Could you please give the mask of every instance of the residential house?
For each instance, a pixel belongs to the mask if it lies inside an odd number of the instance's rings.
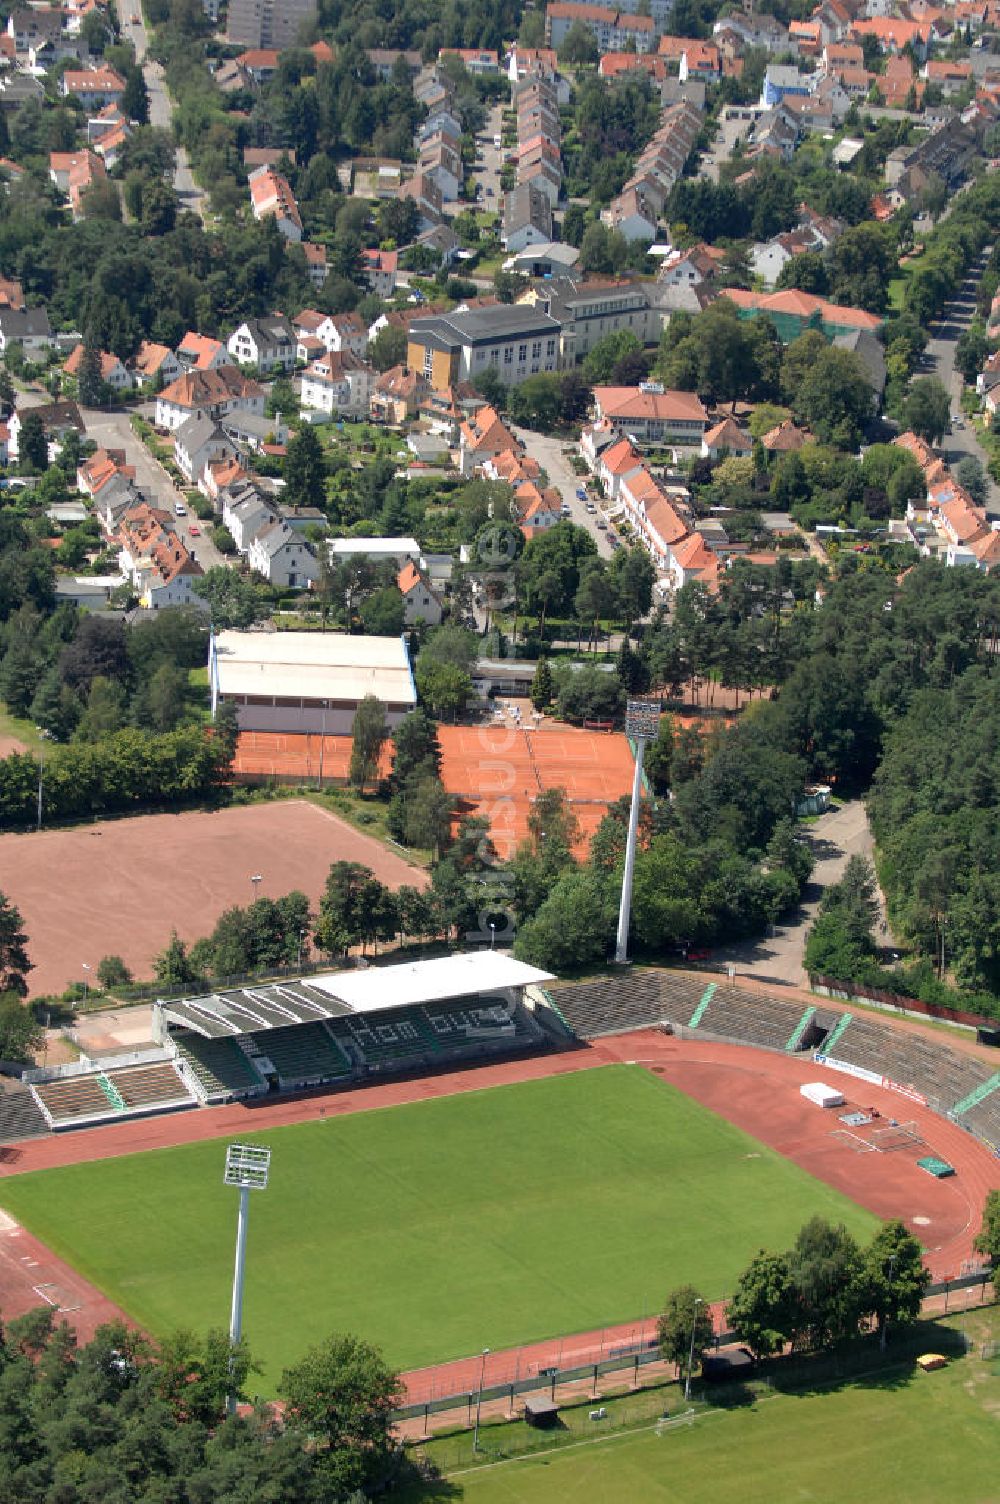
[[[31,358],[50,349],[55,342],[46,308],[20,309],[0,307],[0,355],[4,355],[12,346],[19,346],[27,357]]]
[[[277,519],[262,528],[250,541],[247,556],[248,565],[270,584],[282,589],[306,589],[319,578],[319,568],[315,554],[307,542],[282,519]]]
[[[402,63],[412,77],[420,72],[423,65],[421,54],[418,50],[368,48],[365,53],[380,82],[391,82],[397,63]]]
[[[206,466],[224,459],[233,459],[236,452],[234,446],[214,420],[207,417],[194,416],[189,418],[174,431],[174,458],[178,468],[190,486],[198,483]]]
[[[452,202],[461,196],[464,179],[464,171],[459,140],[439,130],[421,144],[418,166],[419,173],[433,182],[438,189],[444,202]]]
[[[173,432],[191,417],[206,416],[217,422],[234,409],[264,414],[265,392],[253,379],[244,376],[235,366],[227,365],[213,370],[193,370],[178,378],[159,393],[156,400],[155,425]]]
[[[154,390],[174,380],[182,374],[183,366],[169,346],[143,341],[132,363],[132,375],[135,386],[141,390]]]
[[[617,431],[628,436],[638,445],[700,445],[707,423],[707,414],[699,398],[693,393],[667,390],[655,383],[646,383],[638,387],[595,387],[593,395],[597,419],[606,419]]]
[[[276,371],[288,371],[294,366],[296,358],[296,343],[291,326],[285,316],[275,315],[270,317],[245,319],[230,336],[227,345],[228,352],[240,365],[253,365],[260,374],[267,375]]]
[[[58,7],[46,8],[26,5],[13,7],[7,19],[6,35],[13,40],[16,55],[26,59],[29,51],[45,45],[55,45],[61,37],[64,20],[64,11]]]
[[[88,148],[79,151],[66,153],[50,152],[50,177],[60,191],[68,197],[73,219],[78,220],[83,217],[85,209],[85,196],[92,187],[107,180],[107,170],[103,161]]]
[[[279,64],[279,52],[270,48],[252,48],[245,51],[235,59],[236,64],[243,69],[256,87],[261,87],[272,79],[277,72]]]
[[[437,185],[428,174],[418,170],[410,179],[399,186],[393,196],[410,200],[415,204],[418,215],[418,232],[423,233],[443,224],[443,197]]]
[[[615,438],[615,430],[609,425],[605,426],[605,436],[612,435],[612,441],[605,446],[591,466],[604,491],[605,495],[612,502],[617,502],[623,482],[643,467],[642,455],[629,438]],[[592,453],[594,447],[591,439]]]
[[[551,204],[547,196],[528,184],[521,184],[505,196],[501,237],[504,248],[511,253],[518,253],[533,245],[551,244],[553,234],[553,222]]]
[[[267,166],[250,172],[248,181],[254,218],[258,221],[274,216],[278,230],[286,240],[300,243],[303,237],[303,226],[298,206],[287,179]]]
[[[341,417],[362,418],[369,415],[375,373],[372,368],[348,349],[333,351],[306,368],[301,379],[301,404],[303,411],[311,410]]]
[[[725,455],[744,457],[750,455],[753,449],[753,442],[749,434],[741,430],[732,417],[727,417],[705,432],[702,439],[701,452],[703,457],[717,459]]]
[[[288,427],[282,421],[280,412],[273,417],[253,412],[234,410],[223,416],[220,423],[223,433],[242,452],[264,453],[278,455],[284,452],[283,447],[288,437]]]
[[[348,353],[362,360],[367,352],[369,333],[359,315],[352,312],[328,316],[315,332],[330,353]]]
[[[98,351],[100,366],[100,380],[117,392],[131,390],[133,384],[131,374],[121,360],[111,352]],[[78,380],[82,364],[85,346],[81,343],[74,347],[63,367],[65,374]]]
[[[403,598],[405,626],[411,626],[419,622],[431,626],[438,626],[443,618],[444,606],[441,597],[423,573],[412,561],[408,560],[399,571],[395,582]]]
[[[397,282],[398,262],[398,251],[385,251],[377,249],[365,249],[362,253],[362,270],[370,288],[377,296],[388,299],[395,294]]]
[[[969,63],[942,59],[931,59],[922,67],[922,76],[927,82],[940,88],[944,96],[950,96],[967,88],[973,80],[972,68]]]
[[[411,169],[397,159],[371,158],[357,158],[350,164],[353,171],[353,197],[386,201],[397,196]]]
[[[392,426],[401,426],[416,415],[421,397],[426,389],[426,382],[420,374],[402,365],[398,365],[376,376],[370,402],[370,414],[373,420]]]
[[[810,92],[810,77],[794,67],[786,65],[770,64],[765,71],[760,99],[761,107],[769,110],[783,101],[788,96],[807,97]]]
[[[765,451],[771,454],[781,454],[799,450],[811,440],[807,431],[799,427],[789,417],[763,435],[761,442]]]
[[[463,475],[469,475],[488,459],[505,452],[518,453],[521,446],[491,405],[484,405],[460,423],[458,438],[460,454],[460,468]]]
[[[685,585],[696,581],[708,585],[711,590],[717,588],[721,567],[720,560],[699,532],[692,532],[670,549],[668,568],[668,579],[673,590],[680,590]]]
[[[627,242],[642,241],[651,242],[656,239],[658,224],[658,195],[651,197],[642,187],[634,186],[626,189],[613,200],[607,209],[601,211],[602,222],[621,235]]]
[[[238,552],[243,555],[248,553],[252,539],[266,526],[276,520],[277,513],[273,502],[262,493],[257,484],[244,474],[219,491],[217,502],[223,524],[233,537]]]
[[[321,288],[327,280],[329,270],[326,249],[323,245],[306,241],[301,241],[301,248],[306,261],[307,271],[311,284],[317,288]]]
[[[692,78],[711,83],[717,82],[722,77],[722,61],[717,45],[699,40],[688,41],[681,55],[678,75],[681,82],[685,83]]]
[[[231,364],[230,357],[225,345],[221,341],[189,330],[185,335],[177,349],[177,359],[184,372],[196,370],[215,370]]]
[[[66,70],[61,77],[60,89],[63,96],[80,104],[85,111],[96,112],[110,105],[120,106],[125,92],[125,79],[107,64],[97,68],[84,70]]]
[[[541,491],[534,481],[528,480],[520,484],[515,491],[515,504],[520,530],[528,541],[559,523],[563,518],[561,494],[551,486]]]
[[[468,73],[474,76],[491,76],[498,73],[500,65],[498,52],[490,49],[472,49],[442,48],[438,55],[439,61],[448,56],[457,56],[463,63]]]

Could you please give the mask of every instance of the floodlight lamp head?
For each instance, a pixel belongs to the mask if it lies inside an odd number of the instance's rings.
[[[625,725],[626,734],[630,739],[646,741],[655,739],[658,733],[661,714],[661,706],[658,698],[631,698],[627,700]]]
[[[227,1149],[224,1183],[243,1189],[258,1189],[262,1190],[267,1188],[271,1150],[263,1146],[240,1144],[230,1144]]]

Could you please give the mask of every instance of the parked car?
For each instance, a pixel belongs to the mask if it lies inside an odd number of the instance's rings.
[[[199,537],[201,534],[201,530],[199,526],[195,525],[190,525],[189,532],[192,537]]]

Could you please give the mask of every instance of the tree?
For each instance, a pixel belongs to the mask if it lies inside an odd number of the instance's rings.
[[[788,1256],[789,1271],[796,1298],[796,1320],[795,1341],[815,1348],[833,1345],[856,1332],[863,1303],[861,1254],[856,1241],[843,1225],[835,1226],[815,1216],[802,1227]]]
[[[97,966],[97,977],[101,987],[107,990],[131,984],[134,980],[133,975],[120,956],[114,954],[110,954],[101,958]]]
[[[344,1498],[355,1489],[373,1493],[384,1484],[396,1450],[392,1427],[392,1410],[401,1403],[404,1391],[399,1376],[386,1365],[377,1349],[351,1335],[330,1337],[323,1345],[312,1348],[299,1363],[283,1372],[281,1389],[286,1402],[286,1423],[302,1437],[302,1444],[315,1448],[315,1466],[330,1498]]]
[[[577,20],[572,23],[567,32],[558,53],[560,61],[570,65],[580,65],[596,63],[599,56],[599,51],[593,31],[584,22]]]
[[[100,352],[86,339],[83,345],[77,379],[79,400],[82,405],[88,407],[96,407],[103,404],[105,384],[103,380]]]
[[[663,1360],[687,1370],[688,1380],[691,1375],[689,1365],[691,1351],[698,1358],[712,1344],[714,1337],[714,1325],[709,1305],[693,1286],[685,1285],[671,1291],[657,1322],[657,1336]]]
[[[395,366],[405,364],[407,352],[407,333],[405,329],[392,324],[386,324],[378,333],[368,348],[368,356],[377,371],[382,372],[389,370]]]
[[[961,486],[970,494],[977,505],[984,505],[987,501],[989,484],[981,462],[977,456],[969,454],[964,456],[955,467],[955,476]]]
[[[581,568],[579,583],[574,598],[574,609],[578,618],[590,624],[590,643],[596,651],[602,617],[610,617],[614,612],[617,602],[613,584],[607,567],[603,560],[591,559]]]
[[[930,1271],[924,1266],[921,1247],[902,1221],[894,1220],[883,1224],[863,1253],[860,1274],[862,1291],[861,1304],[864,1312],[875,1317],[883,1343],[888,1329],[912,1322],[919,1316],[923,1299],[930,1282]]]
[[[13,991],[0,992],[0,1061],[33,1063],[35,1054],[44,1042],[44,1031],[28,1005]]]
[[[830,345],[819,351],[809,367],[793,400],[796,414],[806,421],[821,441],[852,451],[857,448],[861,432],[875,413],[876,398],[861,360],[854,352]]]
[[[794,1293],[787,1256],[761,1250],[738,1278],[733,1296],[727,1306],[726,1317],[737,1339],[746,1346],[758,1360],[781,1352],[794,1330]]]
[[[455,720],[464,709],[472,693],[472,683],[470,674],[458,664],[428,660],[425,649],[418,659],[415,677],[419,696],[435,717]]]
[[[374,591],[361,605],[359,614],[364,631],[371,635],[391,636],[398,637],[402,633],[405,622],[405,608],[402,595],[396,585],[389,585]]]
[[[373,695],[367,695],[359,702],[355,715],[352,730],[352,748],[349,769],[349,780],[351,785],[363,793],[367,785],[377,779],[382,748],[388,734],[385,705]]]
[[[41,418],[36,411],[29,409],[24,419],[19,438],[19,456],[23,464],[36,473],[46,470],[48,462],[48,447],[46,435]]]
[[[122,729],[126,722],[127,704],[125,692],[120,684],[99,674],[91,681],[85,709],[77,726],[76,735],[80,741],[98,741]]]
[[[165,988],[195,987],[204,985],[204,978],[190,960],[186,946],[174,929],[167,947],[154,958],[153,965],[154,979]]]
[[[211,567],[203,576],[195,580],[192,588],[196,594],[208,603],[212,625],[216,631],[248,628],[265,614],[266,606],[262,596],[256,585],[225,565]]]
[[[295,506],[323,506],[325,501],[325,465],[321,443],[314,427],[304,423],[300,430],[288,443],[283,469],[288,503]]]
[[[528,832],[537,854],[550,866],[563,867],[571,861],[573,851],[580,838],[580,825],[564,789],[556,787],[543,790],[533,801],[527,819]]]
[[[399,791],[405,788],[414,777],[438,776],[441,754],[436,724],[423,709],[418,708],[405,716],[393,733],[393,761],[391,781],[394,790]]]
[[[613,275],[620,273],[628,263],[629,245],[620,233],[599,222],[594,222],[587,227],[582,238],[579,263],[581,270],[591,272]]]
[[[993,1281],[996,1292],[1000,1297],[1000,1190],[995,1189],[988,1192],[984,1205],[982,1226],[974,1242],[975,1249],[989,1258],[993,1267]]]
[[[551,669],[547,658],[543,656],[539,659],[530,690],[530,696],[532,704],[536,710],[543,711],[551,704],[553,693],[553,683]]]
[[[361,909],[362,895],[368,882],[374,878],[372,872],[361,864],[344,861],[332,863],[325,885],[314,930],[314,939],[319,948],[332,955],[345,954],[351,945],[359,942],[364,932],[365,919]]]
[[[149,121],[149,96],[142,69],[136,66],[129,69],[126,74],[125,88],[122,98],[121,108],[127,119],[138,125],[146,125]]]
[[[950,401],[948,392],[941,382],[934,377],[915,379],[903,405],[902,416],[903,425],[931,444],[939,442],[947,429],[950,419]]]
[[[508,413],[513,422],[543,432],[549,432],[559,421],[562,409],[562,384],[560,376],[540,372],[511,388],[507,400]]]
[[[412,782],[407,788],[405,798],[405,831],[407,844],[433,850],[436,859],[449,840],[454,802],[438,778],[429,777]]]
[[[596,876],[590,872],[569,869],[560,876],[534,916],[519,928],[514,944],[514,954],[519,959],[557,971],[576,970],[606,959],[613,940],[615,905]]]
[[[585,380],[591,386],[607,384],[611,381],[617,365],[627,356],[643,348],[636,334],[629,330],[621,330],[605,335],[594,344],[584,358],[582,369]]]
[[[26,978],[33,965],[29,960],[27,948],[28,939],[20,912],[4,893],[0,893],[0,992],[13,994],[20,998],[26,997],[28,989]]]

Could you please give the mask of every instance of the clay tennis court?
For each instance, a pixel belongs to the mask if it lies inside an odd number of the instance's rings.
[[[303,799],[217,811],[141,816],[72,828],[0,837],[0,867],[3,889],[21,912],[29,938],[29,952],[35,968],[28,978],[33,995],[58,991],[85,977],[84,963],[94,969],[105,954],[119,954],[138,979],[151,978],[153,957],[168,943],[172,928],[188,943],[209,934],[224,909],[250,903],[256,894],[276,898],[299,888],[316,904],[333,861],[361,861],[389,886],[426,885],[427,875],[387,849],[385,845]],[[258,873],[262,880],[256,886],[249,879]]]
[[[537,729],[499,724],[476,726],[438,726],[438,736],[442,754],[441,775],[445,789],[456,797],[456,815],[479,815],[490,820],[491,834],[501,860],[508,860],[528,832],[527,820],[531,804],[544,789],[564,788],[582,829],[576,852],[582,857],[609,804],[631,792],[634,765],[628,742],[623,734],[582,730],[544,721]],[[343,783],[347,781],[352,741],[351,737],[249,732],[240,735],[233,768],[238,780],[290,782]],[[392,748],[387,741],[379,764],[382,778],[391,772]]]
[[[6,735],[0,735],[0,759],[10,756],[16,753],[24,753],[28,751],[27,746],[21,741],[15,737]]]

